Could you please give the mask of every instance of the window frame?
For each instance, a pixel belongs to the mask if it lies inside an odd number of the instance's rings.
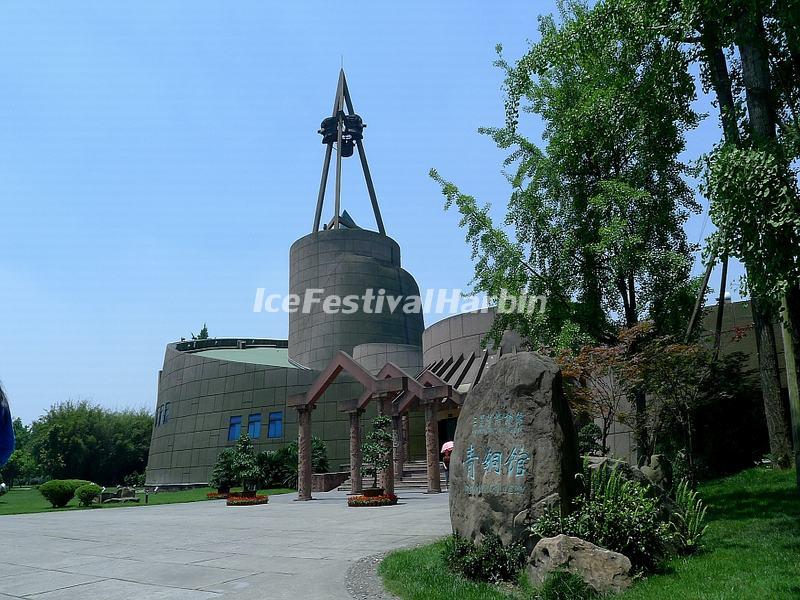
[[[242,420],[242,415],[234,415],[229,418],[228,437],[228,442],[233,442],[237,441],[241,438]],[[234,430],[234,425],[237,429],[235,438],[232,434]]]
[[[283,439],[283,424],[283,411],[275,411],[269,413],[267,423],[267,439]],[[273,424],[277,424],[280,428],[276,435],[273,435]],[[278,416],[277,420],[272,417],[277,415]]]

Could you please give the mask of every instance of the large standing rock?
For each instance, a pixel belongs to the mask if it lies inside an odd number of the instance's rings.
[[[534,586],[541,585],[549,573],[557,570],[566,571],[578,575],[592,588],[600,594],[617,593],[624,591],[631,585],[631,562],[626,556],[597,546],[581,539],[561,534],[551,538],[542,538],[536,545],[531,555],[527,571],[529,579]]]
[[[469,393],[459,417],[450,464],[450,513],[454,533],[475,540],[489,533],[496,533],[505,544],[513,540],[530,543],[526,530],[548,505],[560,504],[566,510],[575,492],[575,474],[579,468],[577,439],[570,410],[562,390],[560,370],[552,359],[530,352],[522,352],[501,357]]]

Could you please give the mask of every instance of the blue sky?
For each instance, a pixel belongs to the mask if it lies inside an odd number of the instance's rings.
[[[82,397],[113,408],[155,406],[157,374],[166,344],[208,324],[212,336],[286,337],[287,315],[251,312],[257,286],[280,293],[287,289],[289,244],[310,231],[323,153],[316,127],[331,107],[340,61],[344,62],[356,108],[368,124],[366,146],[388,234],[401,244],[405,266],[423,287],[468,288],[473,268],[456,213],[443,213],[440,192],[426,174],[432,166],[467,191],[501,209],[509,191],[499,167],[504,154],[475,129],[502,123],[501,73],[492,66],[495,44],[502,42],[509,57],[519,56],[536,35],[536,16],[553,8],[552,2],[349,2],[343,5],[308,1],[275,5],[263,2],[34,3],[18,0],[0,6],[0,371],[15,414],[30,422],[55,402]],[[371,226],[371,209],[356,160],[345,161],[343,204],[361,225]],[[714,115],[690,135],[688,155],[697,156],[719,138]],[[704,221],[702,214],[687,225],[690,240],[698,241]],[[714,110],[701,98],[699,109]]]

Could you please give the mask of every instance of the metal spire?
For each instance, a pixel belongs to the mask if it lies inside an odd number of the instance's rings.
[[[360,118],[355,112],[343,68],[341,68],[331,118],[323,121],[323,128],[319,130],[323,135],[323,141],[326,145],[326,149],[312,232],[319,230],[334,142],[330,131],[325,125],[336,125],[336,148],[337,150],[334,217],[332,223],[332,228],[339,228],[340,224],[341,196],[341,159],[349,155],[343,153],[343,136],[348,131],[348,122],[360,122]],[[352,154],[352,143],[355,141],[378,229],[381,234],[385,235],[385,230],[365,152],[364,145],[360,135],[354,135],[351,141],[346,141]]]

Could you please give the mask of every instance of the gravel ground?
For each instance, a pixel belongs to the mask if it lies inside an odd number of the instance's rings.
[[[346,575],[345,585],[352,597],[356,600],[398,600],[396,596],[390,594],[384,589],[382,580],[377,571],[378,568],[386,553],[383,553],[363,558],[352,565]]]

